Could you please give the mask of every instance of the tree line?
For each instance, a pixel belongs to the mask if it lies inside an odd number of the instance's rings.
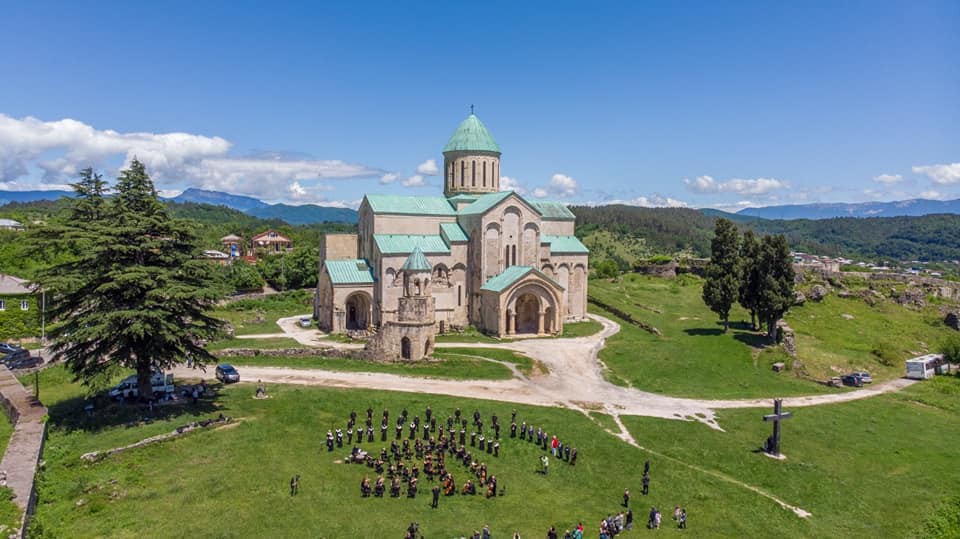
[[[794,302],[794,272],[789,248],[784,235],[766,235],[760,238],[751,230],[747,230],[741,235],[734,223],[727,219],[721,218],[716,221],[714,237],[711,241],[710,258],[706,268],[702,297],[706,305],[719,316],[723,323],[725,333],[729,328],[729,314],[733,304],[738,303],[751,314],[751,324],[754,329],[760,329],[763,325],[771,338],[776,338],[776,325]]]

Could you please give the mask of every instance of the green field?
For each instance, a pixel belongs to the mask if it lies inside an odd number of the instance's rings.
[[[9,529],[13,529],[18,527],[21,513],[19,509],[12,501],[12,492],[9,488],[3,487],[0,490],[0,536],[5,536],[9,533]],[[13,427],[4,413],[0,413],[0,457],[4,454],[13,431]]]
[[[520,372],[527,376],[534,374],[535,366],[538,373],[546,371],[546,367],[540,364],[536,364],[532,359],[525,355],[510,350],[490,348],[440,348],[435,351],[434,357],[447,358],[467,356],[477,356],[503,362],[514,364]]]
[[[235,335],[265,334],[278,333],[282,331],[276,323],[278,319],[312,312],[312,296],[307,290],[295,290],[253,299],[243,299],[231,302],[226,305],[215,310],[212,315],[227,322],[233,327]]]
[[[829,296],[821,303],[808,302],[791,310],[785,318],[797,334],[798,355],[808,376],[802,377],[800,372],[773,373],[771,365],[782,360],[791,365],[790,358],[777,347],[763,349],[768,342],[765,336],[749,330],[749,314],[736,305],[731,314],[731,330],[724,334],[716,316],[701,302],[701,280],[688,276],[670,280],[631,274],[617,281],[590,280],[590,295],[607,304],[614,305],[639,320],[656,327],[663,336],[653,335],[593,305],[591,311],[619,321],[622,332],[610,338],[599,356],[608,368],[611,381],[649,391],[673,395],[718,398],[757,397],[775,395],[787,396],[840,391],[814,382],[858,369],[870,370],[878,381],[902,376],[903,360],[936,345],[949,332],[934,315],[935,310],[915,311],[885,301],[872,307],[860,300]],[[889,350],[898,360],[885,366],[878,356],[870,352],[877,348]]]
[[[769,537],[775,528],[777,537],[898,537],[910,532],[960,485],[960,470],[952,461],[960,431],[955,415],[960,409],[960,380],[954,378],[925,383],[898,394],[848,404],[798,409],[784,428],[785,462],[776,462],[753,452],[770,428],[759,419],[760,410],[724,411],[719,420],[728,432],[713,431],[702,424],[644,418],[623,418],[640,444],[651,451],[636,449],[613,437],[584,415],[572,411],[434,396],[270,385],[268,400],[252,400],[254,385],[233,385],[195,407],[167,408],[163,419],[132,428],[121,426],[139,411],[98,403],[101,416],[95,420],[82,415],[82,390],[70,382],[59,367],[43,372],[51,418],[37,517],[39,537],[136,537],[148,530],[153,536],[400,537],[407,523],[416,519],[427,537],[458,537],[489,523],[495,537],[507,537],[516,529],[525,537],[541,537],[552,524],[562,531],[582,520],[591,531],[601,517],[618,510],[622,488],[632,489],[638,527],[652,504],[666,515],[663,534],[678,534],[668,517],[674,504],[686,507],[691,527],[682,534],[703,537]],[[416,499],[361,499],[358,481],[373,471],[363,466],[338,463],[347,449],[328,453],[323,446],[323,432],[344,423],[350,410],[390,409],[392,419],[403,406],[419,416],[428,404],[443,419],[457,406],[469,415],[474,408],[508,421],[512,407],[518,409],[518,420],[544,427],[577,445],[581,456],[575,467],[554,460],[547,478],[535,472],[542,451],[521,440],[504,439],[501,458],[484,459],[507,493],[495,499],[461,496],[440,499],[440,509],[431,511],[425,487]],[[80,454],[126,444],[220,412],[239,420],[239,424],[112,456],[94,464],[81,463]],[[734,481],[750,484],[814,514],[804,520]],[[644,460],[651,460],[651,495],[640,496],[639,475]],[[290,498],[287,481],[294,474],[301,474],[301,493]],[[468,475],[461,466],[449,466],[460,485]],[[384,443],[362,444],[377,451]],[[226,510],[231,518],[216,518]]]

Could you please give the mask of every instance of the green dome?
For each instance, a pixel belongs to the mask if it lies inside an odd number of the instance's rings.
[[[449,140],[444,148],[443,152],[458,151],[484,151],[501,153],[501,151],[497,143],[484,125],[477,116],[471,113],[458,127]]]
[[[431,272],[432,267],[419,246],[416,246],[400,269],[403,271],[417,272],[422,271]]]

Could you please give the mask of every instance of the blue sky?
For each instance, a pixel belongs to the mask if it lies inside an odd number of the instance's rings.
[[[159,187],[170,192],[193,186],[252,195],[270,201],[355,205],[365,192],[438,194],[442,185],[429,160],[442,163],[441,149],[472,103],[503,149],[502,175],[526,194],[573,202],[736,207],[791,203],[960,197],[960,2],[496,2],[272,3],[206,2],[6,3],[0,27],[0,188],[15,189],[63,185],[86,165],[111,175],[134,154],[146,162]]]

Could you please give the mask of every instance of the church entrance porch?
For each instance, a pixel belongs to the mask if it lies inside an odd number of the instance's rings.
[[[516,325],[515,330],[517,334],[536,334],[544,332],[541,326],[542,320],[540,301],[534,294],[524,294],[517,299],[516,306]]]
[[[347,297],[345,304],[345,313],[346,311],[345,322],[346,330],[366,330],[370,322],[371,301],[368,295],[362,292],[357,292]]]

